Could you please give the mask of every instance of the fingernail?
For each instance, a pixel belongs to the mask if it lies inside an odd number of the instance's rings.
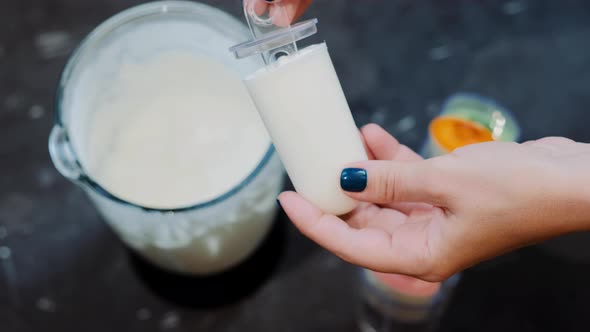
[[[282,211],[282,206],[279,199],[277,198],[276,200],[277,204]]]
[[[365,190],[367,185],[367,174],[366,170],[358,168],[347,168],[342,171],[340,181],[341,187],[344,191],[351,192],[361,192]]]

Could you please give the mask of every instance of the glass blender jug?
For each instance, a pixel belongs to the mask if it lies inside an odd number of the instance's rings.
[[[162,208],[145,205],[124,197],[107,188],[90,170],[90,161],[100,152],[90,148],[88,133],[96,123],[96,102],[113,97],[106,93],[119,78],[122,65],[144,63],[152,56],[171,51],[179,51],[208,58],[239,76],[258,67],[261,60],[237,61],[227,52],[228,48],[248,36],[248,29],[233,17],[207,5],[186,1],[162,1],[144,4],[124,11],[107,20],[90,33],[70,58],[63,72],[57,91],[55,123],[49,138],[49,149],[54,165],[62,175],[83,189],[106,221],[126,245],[155,265],[170,271],[190,275],[207,275],[221,272],[234,266],[249,256],[267,235],[277,212],[275,200],[283,185],[284,171],[269,138],[254,168],[244,174],[248,174],[222,194],[193,204]],[[234,97],[222,91],[207,92],[208,97],[215,96],[221,102]],[[123,109],[119,119],[127,115]],[[233,138],[240,145],[240,136]],[[196,151],[181,151],[187,155]],[[154,82],[165,78],[154,77]],[[201,111],[197,103],[195,112]],[[194,183],[196,189],[202,184]],[[135,110],[141,116],[141,109]]]

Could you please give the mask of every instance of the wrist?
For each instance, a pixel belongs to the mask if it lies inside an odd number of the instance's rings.
[[[559,181],[558,190],[559,195],[558,202],[565,215],[563,228],[566,233],[590,230],[590,144],[575,143],[575,147],[573,155],[562,161],[558,171],[557,181]]]

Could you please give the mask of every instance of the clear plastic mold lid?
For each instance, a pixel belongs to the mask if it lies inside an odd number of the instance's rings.
[[[289,17],[281,0],[275,0],[270,3],[264,0],[244,0],[244,13],[250,29],[253,39],[231,47],[230,51],[239,59],[261,54],[266,64],[269,64],[277,60],[280,56],[292,54],[298,51],[296,42],[313,35],[317,32],[317,26],[318,20],[314,18],[309,20],[297,23],[293,25],[281,26],[275,24],[272,18],[281,15],[285,18]],[[269,16],[272,10],[273,17]]]

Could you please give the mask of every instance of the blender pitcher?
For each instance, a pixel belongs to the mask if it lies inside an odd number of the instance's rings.
[[[93,103],[117,73],[123,62],[141,62],[145,57],[169,50],[179,50],[212,58],[240,76],[259,66],[258,60],[237,61],[227,52],[228,48],[248,36],[248,28],[229,15],[207,5],[186,1],[163,1],[140,5],[122,12],[107,20],[90,33],[70,58],[62,74],[57,93],[55,123],[49,138],[49,149],[54,165],[62,175],[83,189],[106,221],[126,244],[143,257],[159,267],[182,274],[205,275],[217,273],[233,267],[249,256],[268,234],[277,210],[275,199],[283,185],[283,168],[269,139],[266,152],[246,178],[221,195],[192,205],[165,209],[141,206],[110,191],[88,171],[88,160],[98,152],[88,148],[88,127],[92,125]],[[218,91],[218,98],[232,98]]]

